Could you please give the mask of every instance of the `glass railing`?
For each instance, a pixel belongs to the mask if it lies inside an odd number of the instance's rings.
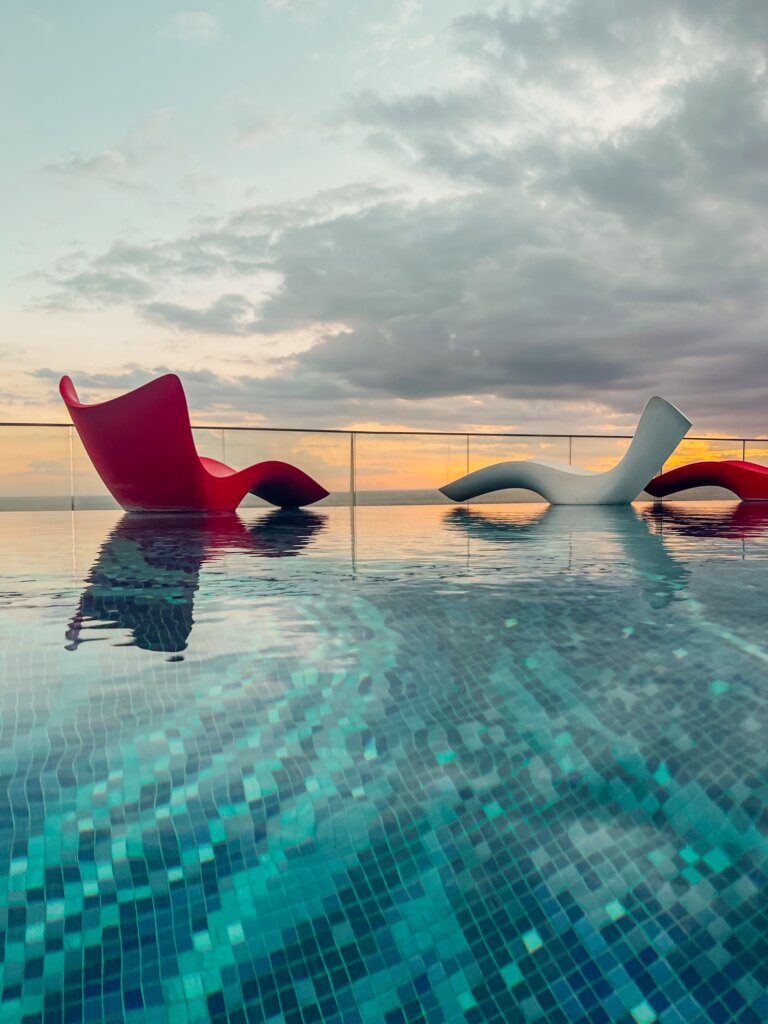
[[[500,461],[523,459],[559,462],[597,471],[607,470],[621,459],[630,442],[631,436],[490,434],[446,432],[388,432],[197,426],[192,429],[199,453],[239,468],[267,459],[278,459],[298,466],[324,485],[330,493],[324,505],[445,503],[437,488],[463,474]],[[96,473],[72,425],[31,423],[27,424],[0,424],[0,510],[65,509],[109,509],[118,507]],[[665,469],[702,459],[745,459],[768,466],[768,438],[718,438],[686,437],[665,465]],[[539,499],[529,491],[500,491],[482,501],[504,502]],[[247,496],[244,507],[264,504],[254,497]]]

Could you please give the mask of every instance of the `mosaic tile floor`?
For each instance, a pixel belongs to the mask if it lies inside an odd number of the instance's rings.
[[[727,504],[616,509],[548,509],[544,506],[329,509],[288,515],[250,510],[240,518],[123,517],[106,512],[2,514],[0,527],[0,1021],[131,1021],[386,1024],[464,1022],[762,1023],[768,1020],[768,509]]]

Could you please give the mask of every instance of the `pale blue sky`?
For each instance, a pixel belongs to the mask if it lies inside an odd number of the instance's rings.
[[[181,3],[134,0],[129,4],[11,0],[0,8],[7,88],[3,114],[12,159],[2,162],[3,185],[13,199],[5,213],[14,248],[4,249],[12,270],[37,270],[41,258],[55,259],[74,239],[92,246],[106,245],[126,231],[141,233],[180,230],[192,216],[227,212],[231,206],[258,195],[274,202],[298,197],[381,172],[381,159],[360,147],[358,138],[341,136],[331,123],[346,95],[360,89],[418,89],[450,76],[458,61],[446,46],[427,41],[467,5],[453,2],[410,4],[392,0],[373,3],[233,0],[197,8]],[[125,165],[80,166],[106,153],[124,157]]]
[[[58,373],[72,372],[89,398],[116,393],[171,367],[182,374],[196,414],[229,422],[623,430],[631,427],[648,395],[658,391],[687,410],[698,431],[767,433],[765,422],[768,153],[768,6],[761,0],[522,0],[506,5],[475,0],[383,0],[377,4],[336,0],[230,0],[198,6],[168,1],[34,3],[8,0],[0,9],[3,62],[3,138],[2,355],[6,371],[0,413],[6,419],[64,418],[54,390]]]

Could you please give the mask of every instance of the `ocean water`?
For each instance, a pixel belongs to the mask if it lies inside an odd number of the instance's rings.
[[[238,516],[133,516],[107,511],[3,513],[0,529],[0,1021],[414,1022],[762,1022],[768,1020],[768,508],[759,504],[680,502],[613,509],[522,506],[320,508],[294,514],[248,509]]]

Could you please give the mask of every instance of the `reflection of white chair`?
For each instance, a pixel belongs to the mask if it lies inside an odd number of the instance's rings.
[[[447,512],[444,522],[451,531],[465,533],[469,543],[477,539],[498,548],[519,546],[523,542],[529,547],[526,557],[535,559],[539,577],[587,572],[594,563],[596,538],[600,539],[601,565],[615,576],[621,566],[630,565],[632,576],[655,608],[668,603],[681,584],[686,582],[690,574],[684,562],[673,557],[674,549],[660,533],[650,531],[648,516],[628,504],[594,506],[540,505],[530,504],[513,506],[516,512],[510,513],[509,506],[497,506],[493,512],[475,507],[453,507]],[[521,521],[520,509],[539,509],[531,517]],[[764,527],[768,528],[768,508],[765,508]],[[467,558],[472,559],[468,543]]]
[[[660,397],[652,397],[645,406],[630,446],[620,462],[608,472],[596,472],[553,463],[525,461],[510,461],[489,466],[462,477],[440,488],[441,492],[455,501],[465,501],[496,490],[507,488],[522,488],[535,491],[553,504],[623,504],[631,502],[643,489],[684,437],[691,425],[690,421],[674,406]]]

